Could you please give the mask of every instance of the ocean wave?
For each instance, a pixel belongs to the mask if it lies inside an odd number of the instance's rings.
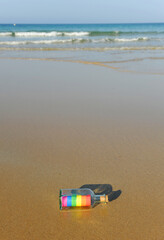
[[[80,47],[76,48],[70,47],[64,48],[66,47],[55,47],[57,48],[51,47],[31,47],[23,47],[25,48],[19,47],[0,47],[0,51],[19,51],[55,51],[90,51],[97,52],[114,51],[141,51],[139,50],[145,51],[149,50],[153,51],[160,50],[164,50],[164,46],[159,47],[155,46],[148,46],[142,47],[144,46],[138,47],[133,46],[131,47]]]
[[[73,42],[86,43],[103,43],[118,42],[129,42],[144,41],[148,41],[152,39],[145,37],[139,37],[137,38],[109,38],[93,39],[89,38],[85,39],[87,38],[83,39],[73,39]]]
[[[25,41],[6,41],[4,42],[0,42],[0,45],[24,45],[28,43]]]
[[[33,32],[2,32],[1,31],[0,36],[4,36],[19,37],[51,37],[56,36],[54,37],[59,36],[78,36],[76,37],[81,36],[85,36],[89,35],[89,32],[59,32],[55,31],[47,32],[35,32],[31,31]]]
[[[58,39],[54,40],[42,40],[26,41],[2,41],[4,42],[0,41],[0,45],[19,45],[34,44],[59,44],[78,43],[90,42],[90,40],[80,39]]]
[[[4,31],[4,33],[0,33],[0,36],[4,36],[19,37],[47,37],[58,36],[63,35],[59,32],[58,32],[52,31],[54,32],[9,32],[5,33]]]
[[[99,39],[95,40],[97,39],[92,39],[91,42],[98,43],[113,42],[131,42],[142,41],[146,41],[150,40],[149,38],[145,37],[139,37],[137,38],[107,38]]]
[[[85,36],[89,35],[89,32],[63,32],[62,35],[67,36]]]
[[[34,44],[47,44],[62,43],[72,43],[73,41],[73,39],[68,39],[66,40],[46,40],[30,41],[10,41],[0,42],[0,45],[19,45]]]
[[[22,41],[0,41],[0,45],[17,45],[34,44],[57,44],[78,43],[102,43],[119,42],[127,42],[144,41],[148,41],[149,39],[145,37],[143,38],[112,38],[96,39],[98,40],[92,39],[77,38],[65,39],[60,39],[50,40],[46,40]]]
[[[163,31],[159,32],[161,31],[128,31],[91,31],[86,32],[82,31],[77,32],[56,31],[39,31],[31,31],[27,32],[0,32],[0,37],[2,36],[21,37],[42,37],[65,36],[69,37],[76,36],[74,37],[89,36],[93,37],[100,36],[119,36],[126,35],[131,36],[140,35],[142,36],[149,35],[147,36],[152,35],[164,34],[164,32]]]
[[[0,32],[0,37],[3,36],[11,36],[13,34],[10,32]]]
[[[118,38],[113,41],[122,42],[128,42],[141,41],[147,41],[150,39],[146,37],[139,37],[137,38],[128,38],[130,39],[124,38]]]
[[[87,32],[59,32],[53,31],[51,32],[16,32],[15,35],[17,37],[44,37],[59,36],[86,36],[90,34]]]
[[[62,34],[59,32],[54,31],[52,32],[18,32],[12,33],[12,36],[21,37],[50,37],[55,36],[59,36]]]
[[[160,34],[164,34],[164,32],[163,31],[159,32],[161,31],[103,31],[105,32],[101,31],[91,31],[93,32],[89,32],[89,36],[114,36],[129,35],[133,36],[134,35],[149,35]]]

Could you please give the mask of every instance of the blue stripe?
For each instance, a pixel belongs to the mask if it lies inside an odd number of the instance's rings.
[[[67,196],[67,207],[71,207],[72,205],[72,197],[71,196]]]

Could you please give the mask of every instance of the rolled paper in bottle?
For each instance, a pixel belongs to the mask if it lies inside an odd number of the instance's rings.
[[[102,202],[107,203],[108,201],[108,195],[103,195],[105,196],[100,196],[100,202]]]
[[[73,195],[71,196],[63,196],[61,197],[62,207],[86,207],[91,206],[91,195]]]

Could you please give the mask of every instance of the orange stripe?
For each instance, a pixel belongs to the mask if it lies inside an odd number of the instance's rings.
[[[86,196],[81,196],[81,206],[86,206]]]

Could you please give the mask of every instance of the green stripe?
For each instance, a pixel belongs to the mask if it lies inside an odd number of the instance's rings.
[[[76,205],[76,195],[73,194],[72,197],[72,207],[75,207]]]

